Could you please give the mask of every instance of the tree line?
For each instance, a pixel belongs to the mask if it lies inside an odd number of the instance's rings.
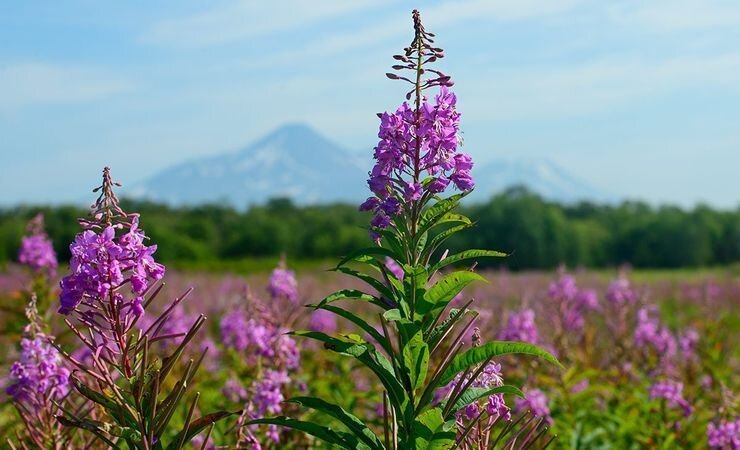
[[[585,202],[569,205],[549,201],[519,186],[494,196],[487,202],[463,206],[464,213],[477,223],[475,228],[460,234],[448,243],[451,250],[470,248],[492,248],[512,253],[508,259],[487,263],[504,265],[512,269],[550,269],[564,263],[570,266],[607,267],[628,263],[636,267],[655,268],[695,267],[725,265],[740,262],[740,207],[733,210],[718,210],[701,204],[689,210],[671,206],[654,207],[642,202],[625,202],[619,205],[608,205]],[[123,201],[124,210],[141,212],[142,227],[158,246],[158,259],[166,263],[187,263],[277,256],[283,254],[292,259],[312,259],[335,258],[369,244],[366,227],[369,220],[368,214],[358,212],[356,206],[343,204],[308,206],[298,206],[286,199],[276,199],[244,211],[218,205],[208,205],[176,208],[154,203],[128,200]],[[85,215],[86,210],[73,206],[39,207],[20,206],[0,209],[0,263],[14,262],[26,222],[37,212],[44,212],[47,230],[62,261],[69,259],[68,244],[79,230],[76,219]]]

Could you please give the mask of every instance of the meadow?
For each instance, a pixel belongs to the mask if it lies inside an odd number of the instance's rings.
[[[636,220],[651,212],[632,205],[605,209],[570,228],[557,208],[519,192],[526,205],[515,214],[502,199],[496,208],[460,206],[475,187],[472,156],[461,151],[460,119],[451,76],[431,67],[445,55],[414,10],[412,43],[396,56],[387,78],[406,85],[406,102],[382,114],[368,184],[369,196],[359,207],[366,223],[360,234],[345,235],[340,251],[325,244],[339,239],[341,217],[327,216],[310,223],[326,225],[324,244],[306,257],[330,257],[330,264],[308,264],[283,257],[264,272],[265,261],[229,260],[258,246],[257,256],[274,256],[287,241],[301,248],[303,239],[283,229],[282,240],[269,238],[269,220],[246,230],[215,248],[191,241],[192,261],[180,252],[178,264],[165,264],[180,231],[163,227],[149,235],[149,212],[118,200],[120,184],[106,166],[89,212],[63,221],[73,233],[61,234],[63,254],[50,238],[41,213],[33,216],[16,242],[7,242],[20,217],[8,222],[5,246],[18,254],[0,273],[0,371],[4,388],[0,422],[1,445],[14,449],[96,449],[179,450],[184,448],[422,450],[540,449],[740,448],[738,389],[740,366],[740,282],[737,271],[737,214],[698,209],[692,214],[663,209],[635,228],[619,229],[619,215],[626,211]],[[665,267],[713,265],[711,269],[650,272],[612,263],[632,254],[637,265]],[[284,215],[310,231],[297,210],[278,201]],[[500,229],[510,229],[504,248],[488,249]],[[577,261],[596,264],[599,271],[555,265]],[[553,270],[508,271],[515,268],[526,262]],[[583,204],[568,213],[587,217],[594,209]],[[216,224],[227,222],[239,214],[226,212]],[[57,220],[75,210],[63,209]]]

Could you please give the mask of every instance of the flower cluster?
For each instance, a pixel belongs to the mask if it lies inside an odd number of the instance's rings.
[[[571,275],[567,274],[563,274],[559,279],[551,283],[548,289],[548,296],[557,303],[561,320],[564,328],[573,331],[579,331],[583,329],[584,323],[584,314],[588,311],[595,310],[599,307],[598,298],[595,291],[587,289],[580,289],[576,284],[575,278]]]
[[[535,416],[543,418],[546,423],[552,424],[553,420],[550,414],[549,404],[549,400],[543,391],[536,389],[533,389],[525,391],[525,398],[521,399],[517,398],[515,402],[517,411],[522,411],[529,410]]]
[[[298,299],[298,287],[294,272],[286,268],[282,262],[281,265],[274,269],[270,277],[268,287],[268,291],[273,299],[283,298],[295,303]]]
[[[26,236],[22,238],[19,252],[18,261],[29,268],[35,274],[45,274],[51,277],[55,276],[58,265],[56,254],[51,241],[44,230],[43,223],[43,214],[38,214],[29,223]]]
[[[499,339],[509,341],[518,341],[536,344],[539,340],[538,330],[535,321],[535,312],[531,309],[525,309],[519,312],[511,314],[509,318],[506,326],[499,334]]]
[[[37,333],[34,337],[24,337],[21,341],[20,359],[11,365],[9,384],[6,389],[7,394],[29,411],[36,411],[46,405],[51,401],[60,399],[66,395],[70,388],[69,378],[70,372],[64,365],[60,353],[51,345],[49,337],[41,333]]]
[[[650,387],[649,393],[651,400],[660,399],[660,398],[665,399],[669,407],[678,409],[680,408],[686,417],[690,416],[692,412],[692,408],[688,401],[683,396],[683,383],[669,380],[657,382]]]
[[[606,291],[605,298],[611,303],[618,306],[634,304],[638,299],[638,293],[631,287],[629,279],[624,276],[620,276],[611,282],[608,286]]]
[[[134,216],[130,224],[108,225],[100,232],[89,229],[78,234],[70,247],[71,256],[70,265],[70,274],[64,277],[60,283],[61,291],[59,313],[68,314],[75,310],[80,304],[88,302],[88,306],[95,307],[94,303],[106,300],[119,306],[122,310],[127,309],[136,317],[143,313],[143,295],[149,287],[149,279],[158,280],[164,276],[165,267],[154,261],[153,255],[157,248],[156,244],[149,246],[144,244],[145,236],[143,231],[138,228],[138,217]],[[130,284],[132,297],[129,301],[124,297],[120,289],[126,282]],[[128,228],[125,233],[116,236],[116,229]]]
[[[491,361],[485,366],[472,382],[470,381],[473,374],[467,373],[463,379],[463,374],[459,374],[446,386],[440,389],[435,396],[437,402],[456,393],[460,388],[469,384],[472,388],[484,388],[491,389],[503,385],[503,378],[500,364]],[[506,405],[503,394],[494,394],[487,397],[484,404],[477,402],[472,402],[456,414],[457,421],[461,425],[464,421],[476,419],[484,407],[489,417],[495,419],[500,417],[505,420],[511,420],[511,409]]]
[[[708,446],[713,449],[723,449],[740,450],[740,419],[734,419],[736,420],[729,421],[723,420],[718,426],[711,422],[708,426],[707,431],[707,436]]]
[[[250,400],[247,405],[247,414],[254,419],[276,414],[282,412],[282,404],[285,398],[282,393],[282,387],[291,381],[287,373],[282,370],[276,370],[268,369],[263,372],[261,379],[255,379],[250,389]],[[279,438],[278,433],[276,428],[270,427],[268,435],[273,441],[278,442]]]
[[[634,339],[635,345],[639,348],[652,348],[665,364],[675,357],[677,353],[678,345],[675,336],[666,327],[662,326],[657,318],[652,317],[648,308],[641,308],[637,314],[637,323],[634,333]],[[693,345],[689,339],[685,344],[686,346]]]
[[[367,184],[375,196],[367,199],[360,207],[360,211],[374,211],[376,215],[371,223],[374,227],[385,228],[390,225],[392,217],[401,212],[403,202],[417,202],[426,194],[434,195],[444,192],[451,182],[461,191],[470,191],[475,185],[470,173],[474,163],[468,154],[457,152],[460,114],[456,109],[457,97],[443,85],[432,103],[424,100],[416,110],[405,101],[394,113],[380,113],[379,142],[375,149],[374,158],[376,162]],[[422,183],[418,178],[423,171],[431,177]]]
[[[298,368],[300,361],[299,350],[295,341],[289,336],[285,334],[285,330],[266,321],[255,318],[247,319],[245,311],[237,308],[224,315],[221,320],[220,329],[222,343],[228,348],[232,348],[237,351],[246,353],[250,358],[261,357],[270,359],[275,365],[291,369]]]

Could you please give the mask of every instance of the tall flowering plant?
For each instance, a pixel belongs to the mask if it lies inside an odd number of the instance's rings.
[[[104,418],[95,421],[67,409],[56,417],[63,425],[87,430],[113,449],[124,448],[148,450],[179,450],[195,436],[232,413],[222,411],[193,420],[200,393],[196,393],[185,411],[186,419],[182,428],[173,430],[170,423],[193,384],[192,380],[203,358],[205,350],[197,360],[188,360],[180,378],[172,376],[186,347],[203,325],[206,318],[201,314],[185,332],[166,332],[172,313],[190,291],[171,302],[146,328],[136,326],[148,306],[154,301],[162,286],[159,282],[165,275],[165,267],[154,260],[157,245],[146,245],[147,238],[139,225],[139,215],[125,213],[119,206],[108,167],[103,172],[103,184],[93,192],[100,192],[89,219],[80,220],[83,230],[71,245],[70,273],[61,280],[60,313],[69,316],[64,321],[86,349],[82,358],[66,355],[76,369],[68,378],[76,394],[88,399],[106,413]],[[171,353],[163,358],[157,356],[154,344],[168,340],[178,340]]]
[[[18,256],[18,262],[27,268],[33,278],[30,288],[31,292],[35,294],[38,308],[44,314],[51,302],[51,281],[56,275],[58,264],[57,257],[51,240],[45,231],[43,214],[39,213],[32,218],[27,225],[25,235],[21,241]]]
[[[474,165],[469,155],[459,152],[459,117],[451,77],[429,66],[444,56],[443,50],[434,46],[433,35],[424,29],[418,11],[413,11],[414,38],[403,54],[393,56],[398,63],[387,77],[411,84],[405,101],[395,112],[380,114],[379,142],[374,153],[375,165],[367,182],[373,195],[361,205],[360,210],[374,212],[369,231],[376,245],[353,253],[342,259],[333,270],[361,280],[373,291],[341,290],[310,306],[331,312],[353,323],[367,335],[367,340],[356,334],[330,335],[315,330],[292,333],[322,342],[327,349],[355,359],[371,371],[383,387],[382,433],[378,436],[368,423],[342,407],[314,397],[297,397],[289,401],[325,414],[344,426],[344,431],[286,417],[255,420],[251,424],[281,425],[303,431],[338,448],[355,449],[424,449],[461,447],[474,428],[502,416],[504,421],[508,418],[501,394],[521,395],[521,390],[493,379],[490,373],[499,369],[491,364],[495,357],[516,353],[533,355],[558,364],[550,354],[531,344],[505,341],[481,343],[470,347],[463,342],[473,326],[477,314],[471,310],[472,299],[456,310],[448,307],[468,284],[485,280],[472,269],[442,273],[443,269],[464,261],[484,257],[504,257],[504,253],[485,250],[469,250],[451,255],[438,253],[444,242],[453,235],[472,226],[470,219],[453,211],[474,186],[470,171]],[[347,299],[367,303],[378,309],[377,326],[334,302]],[[517,441],[521,430],[499,444],[521,449],[532,445],[543,433],[528,431]],[[468,408],[485,400],[497,407]],[[371,275],[357,270],[357,265],[365,265],[375,273]],[[475,417],[460,419],[460,412],[475,411]],[[442,196],[453,185],[460,192],[447,197]],[[433,101],[426,95],[436,91]]]

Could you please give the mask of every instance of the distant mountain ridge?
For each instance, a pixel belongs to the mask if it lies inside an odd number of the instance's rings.
[[[222,202],[240,208],[263,203],[272,198],[288,197],[298,204],[310,204],[340,202],[358,203],[369,195],[365,180],[372,161],[368,154],[361,158],[323,136],[305,124],[289,124],[278,128],[261,139],[235,152],[187,161],[165,169],[130,190],[127,195],[137,198],[163,202],[173,205],[193,205],[205,203]],[[548,199],[569,202],[587,198],[609,202],[612,197],[571,175],[550,161],[518,159],[514,160],[496,160],[475,165],[473,172],[477,186],[472,198],[482,200],[513,185],[524,185]]]

